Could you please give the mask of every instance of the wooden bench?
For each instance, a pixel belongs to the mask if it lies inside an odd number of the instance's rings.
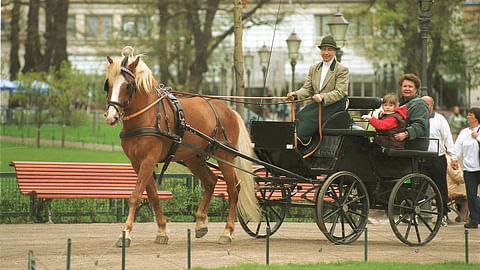
[[[297,191],[291,198],[292,201],[303,201],[307,200],[314,201],[315,193],[316,192],[312,192],[313,184],[305,183],[299,183],[297,186],[302,188],[297,190]],[[213,195],[215,197],[222,198],[228,201],[228,195],[226,182],[223,180],[223,176],[221,171],[213,168],[211,168],[212,172],[218,176],[219,178],[215,187]],[[278,190],[273,192],[270,197],[271,200],[280,199],[283,197],[281,191]],[[263,176],[266,174],[264,172],[260,172],[256,175]],[[254,166],[253,170],[260,168],[262,168],[258,166]]]
[[[15,167],[17,180],[19,189],[22,194],[31,196],[30,219],[32,222],[32,216],[37,206],[37,198],[44,199],[61,199],[84,198],[111,199],[128,199],[136,186],[137,180],[137,176],[130,163],[88,163],[66,162],[44,162],[12,161],[9,165]],[[173,199],[171,191],[158,191],[159,199]],[[51,223],[51,212],[48,202],[47,205],[49,220]],[[142,196],[143,200],[147,198],[146,190]]]

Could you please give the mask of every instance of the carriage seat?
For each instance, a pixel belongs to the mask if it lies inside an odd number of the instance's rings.
[[[347,135],[356,136],[371,137],[375,136],[375,131],[360,129],[362,128],[357,128],[353,125],[353,121],[351,116],[348,111],[343,111],[335,113],[330,119],[329,117],[322,126],[322,135],[330,136]]]
[[[413,157],[430,158],[434,158],[438,157],[438,153],[436,151],[432,151],[414,150],[408,149],[400,150],[389,148],[380,147],[380,151],[387,156],[394,157]]]

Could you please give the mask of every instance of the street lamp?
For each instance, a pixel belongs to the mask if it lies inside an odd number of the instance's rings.
[[[338,10],[337,11],[334,15],[333,20],[332,18],[328,24],[328,25],[333,38],[336,42],[341,42],[341,46],[338,47],[343,47],[345,44],[345,38],[347,30],[349,23],[344,18],[342,13]],[[343,54],[343,52],[341,48],[337,51],[336,56],[338,61],[341,62],[341,58]]]
[[[247,92],[246,96],[250,96],[251,95],[250,82],[251,70],[253,67],[254,55],[249,52],[251,51],[247,51],[247,53],[243,56],[244,58],[244,64],[246,69],[247,77]],[[247,119],[250,120],[250,110],[247,110]]]
[[[418,0],[418,4],[421,12],[419,20],[420,22],[421,32],[422,48],[421,83],[420,91],[421,95],[428,95],[427,78],[427,54],[428,28],[431,16],[430,12],[434,2],[434,0]]]
[[[291,91],[295,91],[295,71],[296,61],[299,55],[298,53],[301,42],[301,39],[299,39],[295,32],[292,32],[286,41],[287,43],[288,53],[292,70],[292,87]]]
[[[467,109],[470,109],[471,107],[471,90],[472,78],[473,68],[473,64],[469,63],[467,63],[466,68],[466,70],[467,88],[468,86],[467,91],[468,89],[467,96]]]
[[[264,45],[259,49],[258,53],[260,58],[260,62],[262,66],[263,78],[263,85],[265,89],[266,81],[266,77],[267,67],[270,55],[270,52],[266,45]]]

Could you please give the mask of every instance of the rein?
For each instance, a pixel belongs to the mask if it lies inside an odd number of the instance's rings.
[[[271,103],[259,102],[250,102],[238,100],[236,99],[262,99],[260,100],[269,99],[285,99],[285,97],[257,97],[235,96],[225,96],[205,95],[192,93],[176,91],[174,90],[170,90],[170,93],[194,97],[200,97],[213,99],[217,99],[231,102],[236,103],[248,104],[257,105],[268,105],[285,104],[289,104],[302,102],[307,101],[312,99],[312,97],[300,100],[288,101]]]
[[[135,117],[143,113],[152,107],[163,99],[167,95],[163,95],[160,97],[152,103],[145,107],[139,111],[127,116],[125,116],[121,119],[125,121]]]

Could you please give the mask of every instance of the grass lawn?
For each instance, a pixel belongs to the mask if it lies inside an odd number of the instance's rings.
[[[14,168],[9,166],[10,161],[46,161],[69,162],[89,162],[112,163],[129,163],[128,159],[124,153],[120,151],[109,151],[93,150],[81,148],[75,148],[48,146],[42,146],[38,148],[33,145],[26,144],[22,144],[0,141],[0,172],[14,172]],[[166,173],[189,173],[188,169],[181,165],[175,163],[171,163]]]
[[[391,270],[422,270],[426,269],[439,270],[450,270],[479,269],[479,264],[467,264],[459,262],[454,262],[431,264],[398,263],[396,262],[358,262],[349,261],[345,262],[324,264],[310,264],[300,265],[296,264],[282,265],[244,265],[232,267],[212,268],[207,269],[224,270],[262,270],[266,269],[271,270],[312,270],[316,269],[329,270],[351,269],[360,270],[382,270],[386,269]],[[208,268],[195,267],[194,270],[202,270]]]

